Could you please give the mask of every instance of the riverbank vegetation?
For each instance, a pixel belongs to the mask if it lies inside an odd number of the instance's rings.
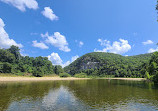
[[[158,52],[156,52],[148,54],[144,54],[133,56],[123,56],[116,54],[111,53],[97,52],[89,53],[85,55],[82,56],[68,66],[63,69],[60,65],[55,66],[51,61],[49,61],[47,57],[40,57],[42,56],[36,57],[22,56],[19,51],[21,50],[16,46],[12,46],[8,49],[0,49],[0,75],[11,76],[22,76],[49,77],[58,76],[63,77],[67,77],[88,78],[112,78],[116,77],[133,78],[146,78],[155,82],[156,83],[158,83]]]
[[[47,57],[40,57],[42,56],[36,57],[22,56],[19,51],[21,50],[19,48],[15,46],[12,46],[8,49],[0,49],[0,73],[6,74],[4,73],[10,73],[14,75],[25,76],[33,76],[40,77],[48,75],[57,74],[58,76],[58,74],[63,72],[63,68],[60,66],[56,66],[52,65],[51,61],[49,61]]]
[[[134,56],[122,56],[117,54],[101,52],[92,52],[94,53],[89,53],[79,58],[68,66],[64,68],[65,71],[73,76],[76,74],[83,73],[84,73],[88,76],[96,76],[103,77],[107,76],[122,77],[141,78],[145,78],[146,66],[151,58],[152,54],[145,54]]]

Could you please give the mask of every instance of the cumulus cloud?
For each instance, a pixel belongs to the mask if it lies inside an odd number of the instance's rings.
[[[71,59],[71,62],[73,62],[78,58],[80,57],[77,55],[75,57],[74,55]]]
[[[55,52],[51,53],[52,54],[48,56],[48,58],[52,63],[54,65],[62,65],[62,61],[63,62],[59,55],[57,54],[59,53],[53,53]]]
[[[48,49],[49,47],[42,42],[39,42],[39,44],[36,40],[31,42],[34,43],[32,45],[33,47],[37,47],[41,49]]]
[[[82,47],[84,44],[81,40],[79,43],[79,47]]]
[[[62,64],[62,67],[66,67],[67,66],[73,62],[78,58],[80,57],[77,55],[75,56],[74,56],[71,58],[72,59]]]
[[[8,48],[12,45],[14,45],[20,47],[20,48],[23,47],[22,44],[20,44],[16,43],[13,39],[10,39],[8,34],[7,33],[4,28],[5,26],[5,25],[2,19],[0,17],[0,47],[3,48]]]
[[[105,45],[110,44],[110,41],[106,40],[98,39],[98,43],[99,41],[101,46],[107,46]]]
[[[33,9],[34,9],[34,10],[38,8],[38,4],[36,0],[0,0],[1,1],[3,2],[11,5],[24,12],[25,10],[26,12],[26,8]]]
[[[69,52],[72,50],[68,47],[68,43],[65,36],[60,34],[59,32],[55,32],[54,35],[49,35],[48,33],[44,34],[41,34],[42,37],[46,39],[45,42],[54,46],[55,47],[60,48],[58,49],[65,52]]]
[[[142,42],[144,46],[145,45],[153,44],[153,41],[150,40],[146,40],[148,41]]]
[[[85,44],[81,41],[75,40],[75,42],[79,45],[77,46],[81,47]]]
[[[110,45],[110,41],[106,40],[98,39],[98,42],[100,42],[100,45],[106,47],[101,50],[94,49],[95,52],[107,52],[119,54],[123,54],[127,52],[131,49],[131,45],[129,44],[127,40],[121,39],[120,38],[118,43],[118,41],[115,41],[111,44],[113,45]]]
[[[52,63],[54,65],[61,65],[63,67],[67,66],[74,61],[80,56],[77,55],[72,57],[71,60],[67,61],[68,62],[63,63],[63,61],[59,55],[57,54],[59,53],[53,53],[55,52],[51,53],[52,54],[48,56],[48,58]]]
[[[52,21],[54,20],[58,20],[58,17],[54,14],[53,10],[49,7],[45,7],[43,11],[41,12],[44,16]]]
[[[148,53],[152,53],[158,51],[158,47],[155,49],[152,48],[148,50]]]

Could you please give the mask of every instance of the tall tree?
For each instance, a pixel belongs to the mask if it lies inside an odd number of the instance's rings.
[[[8,50],[9,51],[13,54],[15,55],[16,60],[19,60],[21,56],[19,51],[21,50],[16,46],[12,45]]]

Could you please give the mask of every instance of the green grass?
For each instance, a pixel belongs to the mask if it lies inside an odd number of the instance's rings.
[[[88,78],[87,74],[85,73],[78,73],[80,74],[75,74],[74,77],[79,78]]]
[[[19,72],[21,73],[13,73],[15,74],[11,73],[0,73],[0,77],[36,77],[34,76],[30,73],[25,73]],[[57,77],[59,75],[54,74],[51,74],[47,75],[42,76],[44,77]]]
[[[27,76],[23,73],[18,73],[14,74],[10,73],[0,73],[0,77],[14,77]],[[29,74],[29,76],[30,76],[30,75]]]
[[[62,77],[71,77],[71,75],[67,73],[60,73],[59,76]]]
[[[58,77],[58,75],[54,74],[51,74],[47,75],[42,76],[44,77]]]

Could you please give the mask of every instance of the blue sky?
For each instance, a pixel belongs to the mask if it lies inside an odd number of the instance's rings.
[[[123,55],[133,55],[142,54],[150,52],[157,51],[158,49],[156,45],[158,41],[158,30],[157,13],[155,9],[156,0],[119,0],[115,1],[109,0],[46,0],[0,0],[0,48],[7,48],[11,45],[15,45],[19,46],[23,55],[28,55],[33,57],[40,56],[48,56],[53,64],[59,64],[65,66],[69,64],[73,61],[78,57],[90,52],[98,51],[115,53]]]

